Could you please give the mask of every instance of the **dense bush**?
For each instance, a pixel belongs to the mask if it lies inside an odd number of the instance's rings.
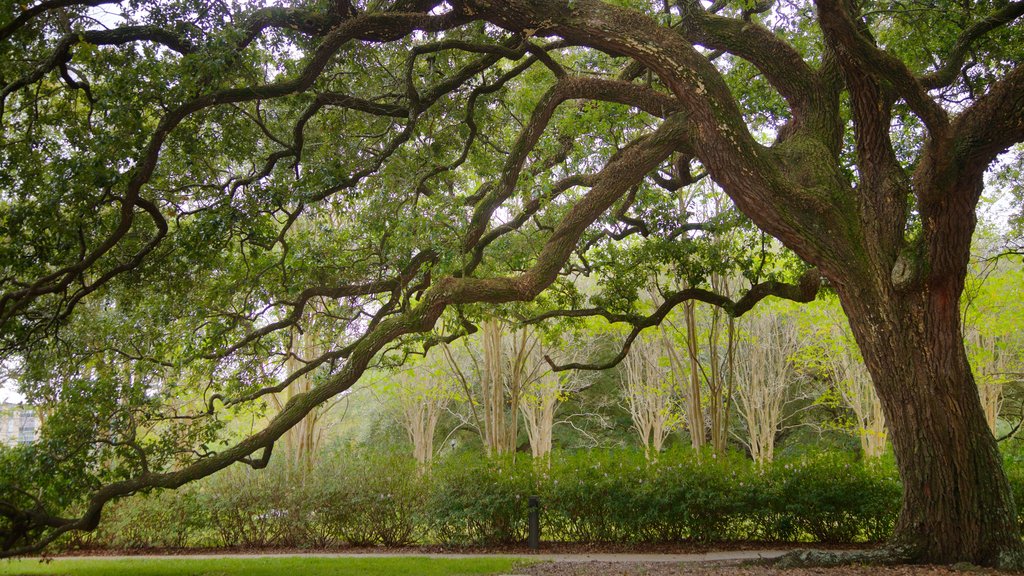
[[[462,454],[435,466],[430,475],[428,502],[426,513],[431,535],[440,542],[463,544],[497,544],[523,541],[526,537],[527,521],[527,498],[536,492],[532,463],[528,457],[487,459],[469,454]]]
[[[901,499],[902,489],[893,466],[879,463],[865,465],[856,463],[840,455],[820,454],[813,458],[774,466],[774,481],[777,493],[772,495],[773,507],[788,517],[796,529],[818,542],[835,543],[858,541],[881,541],[893,531]]]
[[[866,465],[842,454],[807,454],[759,468],[742,455],[717,456],[681,448],[661,454],[655,462],[648,462],[638,450],[622,450],[555,453],[548,462],[536,464],[527,456],[490,459],[466,453],[442,459],[427,473],[403,453],[345,450],[324,458],[311,470],[277,463],[260,472],[237,466],[192,486],[118,501],[108,509],[98,534],[80,543],[120,548],[203,546],[284,546],[321,547],[339,544],[392,546],[411,543],[502,544],[526,541],[528,496],[537,495],[541,499],[543,539],[550,541],[601,542],[736,541],[811,541],[829,543],[882,540],[893,530],[902,492],[891,460]],[[1008,462],[1007,469],[1019,504],[1024,502],[1024,474],[1021,466]]]
[[[595,451],[554,455],[550,468],[541,471],[540,492],[546,538],[578,542],[629,540],[643,514],[636,510],[638,490],[634,483],[641,472],[646,470],[646,461],[639,451]]]
[[[545,526],[548,538],[571,541],[653,542],[685,540],[706,541],[750,540],[773,541],[813,540],[827,543],[882,540],[891,532],[900,503],[900,485],[891,464],[862,465],[844,457],[823,455],[807,456],[759,469],[740,455],[721,457],[708,453],[698,456],[686,449],[661,454],[657,461],[649,464],[636,452],[589,453],[566,457],[541,477],[547,478],[541,487],[545,510]]]
[[[334,454],[317,468],[317,473],[306,486],[307,493],[316,491],[315,499],[320,501],[319,514],[326,528],[333,531],[345,542],[355,545],[403,545],[415,542],[425,522],[423,511],[428,492],[427,480],[414,460],[405,455],[392,452],[353,451]]]
[[[295,541],[296,523],[305,519],[296,517],[293,509],[296,488],[302,484],[291,474],[292,470],[284,466],[272,466],[265,470],[254,470],[237,464],[213,476],[201,486],[201,499],[222,546],[260,547],[299,544]]]
[[[1017,454],[1004,458],[1004,465],[1017,510],[1017,520],[1023,532],[1024,530],[1024,456]]]
[[[159,491],[116,502],[106,510],[97,536],[108,546],[124,549],[159,547],[181,548],[200,541],[203,529],[209,525],[210,517],[202,503],[195,486],[189,485],[175,491]]]

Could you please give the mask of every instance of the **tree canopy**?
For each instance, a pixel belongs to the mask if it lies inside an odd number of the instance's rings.
[[[906,559],[1011,564],[1021,547],[1008,491],[963,348],[958,308],[984,175],[1001,153],[1024,139],[1024,48],[1018,22],[1024,2],[752,1],[316,0],[275,5],[205,0],[45,0],[29,7],[7,0],[0,10],[0,351],[25,395],[47,413],[46,435],[34,445],[2,453],[0,528],[4,555],[37,550],[69,530],[94,528],[109,500],[151,488],[173,488],[238,462],[264,466],[279,438],[313,409],[351,387],[371,365],[389,364],[473,332],[489,308],[501,304],[522,321],[598,316],[633,326],[617,362],[637,335],[686,300],[705,300],[738,317],[767,295],[810,301],[824,280],[840,296],[886,412],[905,486],[905,504],[896,540]],[[301,377],[314,382],[259,428],[237,440],[224,433],[229,423]],[[715,293],[708,279],[725,266],[740,269],[750,284],[735,297]],[[724,191],[737,210],[707,211],[711,189]],[[638,303],[654,281],[664,297],[653,313]],[[796,255],[768,249],[753,225],[779,240]],[[296,345],[310,333],[318,346]]]

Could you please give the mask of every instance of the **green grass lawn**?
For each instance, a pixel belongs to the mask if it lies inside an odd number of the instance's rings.
[[[436,576],[513,573],[515,565],[522,563],[516,559],[486,557],[466,559],[450,559],[425,557],[359,558],[273,557],[268,558],[160,559],[58,559],[45,564],[37,560],[0,560],[0,575],[105,576],[331,576],[357,575],[362,576]]]

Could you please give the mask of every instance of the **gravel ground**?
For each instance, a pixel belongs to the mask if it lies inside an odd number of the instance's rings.
[[[819,568],[781,569],[766,566],[748,565],[732,562],[698,563],[647,562],[545,562],[518,569],[516,573],[526,576],[696,576],[988,576],[1005,573],[973,567],[923,566],[899,566],[895,567],[855,566]]]

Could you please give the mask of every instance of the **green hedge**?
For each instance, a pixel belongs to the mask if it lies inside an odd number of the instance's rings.
[[[504,545],[526,541],[528,496],[540,496],[543,537],[545,541],[602,542],[742,541],[847,543],[883,541],[892,531],[900,505],[901,489],[892,461],[864,464],[844,454],[819,454],[781,461],[760,469],[739,454],[724,457],[678,449],[663,454],[651,464],[636,450],[595,451],[554,454],[548,463],[536,464],[528,457],[489,459],[468,454],[447,457],[424,474],[405,454],[367,451],[342,452],[325,458],[310,471],[273,463],[269,470],[253,471],[239,466],[174,492],[158,492],[119,501],[109,506],[97,533],[65,542],[69,545],[120,548],[163,547],[279,546],[322,547],[343,544],[392,546],[419,543]],[[1008,460],[1007,471],[1019,508],[1024,501],[1024,466]]]

